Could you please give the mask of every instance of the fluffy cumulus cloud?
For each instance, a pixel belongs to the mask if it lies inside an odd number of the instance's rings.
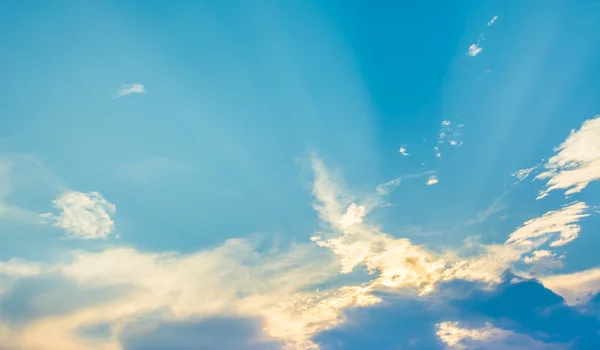
[[[101,196],[98,192],[84,193],[75,191],[71,191],[64,194],[53,201],[53,205],[59,212],[58,216],[50,213],[42,215],[43,217],[53,222],[54,226],[65,230],[67,237],[79,239],[106,239],[113,231],[116,226],[111,216],[115,214],[116,209],[115,205],[109,202]]]
[[[339,177],[334,174],[317,158],[311,159],[315,177],[313,185],[314,205],[322,224],[321,229],[310,242],[294,244],[274,251],[261,251],[259,242],[249,239],[231,239],[216,247],[184,254],[142,252],[132,248],[115,247],[91,251],[76,251],[55,264],[41,268],[35,263],[14,260],[0,264],[0,272],[12,279],[37,278],[59,280],[44,288],[34,288],[37,294],[28,298],[32,316],[26,322],[8,319],[0,321],[0,331],[8,335],[17,348],[47,350],[125,349],[146,334],[158,332],[162,324],[179,324],[199,323],[227,315],[240,319],[255,320],[262,334],[256,334],[256,339],[267,336],[280,347],[291,350],[319,349],[318,336],[345,326],[349,310],[368,309],[386,304],[386,294],[403,294],[413,299],[435,304],[436,292],[446,295],[442,290],[444,285],[459,280],[490,288],[505,281],[505,271],[524,258],[540,255],[541,247],[550,241],[550,246],[563,245],[576,238],[579,231],[578,221],[586,215],[587,205],[578,202],[525,222],[503,244],[481,244],[472,240],[466,242],[464,249],[435,251],[404,238],[389,235],[369,220],[369,213],[379,202],[371,196],[357,198],[346,189]],[[114,230],[113,214],[116,208],[98,193],[69,192],[55,200],[54,205],[60,213],[49,218],[70,235],[80,238],[105,238]],[[436,318],[437,328],[424,328],[432,338],[437,332],[442,343],[453,346],[499,342],[514,333],[489,326],[470,328]],[[63,283],[70,284],[69,301],[84,300],[75,306],[48,302],[58,295],[65,295]],[[3,296],[21,294],[13,284],[4,286]],[[566,290],[549,277],[543,281],[555,290]],[[426,344],[422,334],[408,340],[417,346]],[[103,328],[103,336],[89,336],[89,329]],[[47,305],[53,305],[53,312],[42,312]],[[358,279],[351,272],[363,273]]]
[[[568,195],[580,192],[590,183],[600,179],[600,116],[597,116],[592,119],[585,121],[578,130],[572,130],[567,139],[561,144],[555,148],[556,154],[548,160],[544,166],[544,171],[536,176],[536,179],[547,180],[545,189],[540,192],[538,198],[542,198],[548,195],[551,191],[561,189],[566,190],[564,195]]]
[[[407,153],[407,149],[406,146],[404,146],[399,148],[399,153],[404,156],[408,156],[411,155]]]
[[[117,92],[115,96],[116,98],[125,96],[131,94],[138,93],[142,93],[146,92],[145,86],[141,84],[137,83],[133,84],[127,85],[123,85]]]

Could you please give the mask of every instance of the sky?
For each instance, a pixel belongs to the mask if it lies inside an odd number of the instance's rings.
[[[391,349],[600,349],[600,235],[600,42],[599,1],[378,1],[66,1],[9,1],[0,13],[0,284],[0,350]]]

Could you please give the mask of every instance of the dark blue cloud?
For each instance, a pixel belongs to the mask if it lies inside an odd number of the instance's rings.
[[[125,333],[121,341],[125,350],[197,350],[201,349],[222,350],[242,349],[247,350],[260,350],[281,349],[282,343],[266,339],[257,320],[234,318],[213,318],[207,320],[184,322],[165,322],[142,333],[137,332]]]
[[[570,307],[564,303],[564,299],[533,280],[526,280],[511,282],[513,276],[507,275],[505,281],[492,291],[483,291],[474,284],[462,282],[441,286],[437,296],[409,299],[405,297],[383,296],[384,303],[373,307],[352,309],[344,313],[349,320],[337,328],[319,334],[315,339],[325,349],[441,349],[446,347],[435,334],[435,325],[440,322],[449,321],[457,321],[466,327],[479,328],[489,322],[495,327],[514,333],[501,343],[478,344],[476,348],[543,348],[600,349],[600,320],[581,309]]]
[[[508,279],[493,291],[486,292],[482,291],[473,293],[470,297],[454,304],[467,315],[475,314],[491,318],[498,327],[528,335],[536,339],[551,342],[569,343],[576,349],[600,349],[600,322],[597,318],[590,315],[577,308],[569,307],[561,297],[534,280],[511,283]]]
[[[321,333],[314,340],[325,349],[346,349],[350,350],[371,349],[397,349],[400,345],[409,349],[433,349],[440,348],[441,344],[435,335],[435,325],[445,311],[424,301],[391,296],[383,296],[385,302],[374,307],[350,309],[346,312],[347,322],[335,329]]]

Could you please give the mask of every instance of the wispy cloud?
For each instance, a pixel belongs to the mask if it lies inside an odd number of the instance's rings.
[[[452,146],[460,146],[464,143],[460,138],[462,129],[464,125],[460,124],[453,126],[452,122],[448,120],[443,120],[441,126],[438,136],[437,143],[442,144],[446,143],[446,142]],[[435,151],[438,152],[439,148],[435,146]]]
[[[558,237],[550,243],[551,248],[564,245],[576,239],[581,229],[577,222],[582,218],[589,216],[587,212],[588,206],[582,202],[576,202],[558,210],[550,211],[546,213],[542,216],[528,221],[509,236],[508,243],[514,243],[518,245],[524,245],[528,246],[532,244],[534,239],[541,238],[548,239],[548,236],[554,233],[559,233]]]
[[[547,180],[546,188],[539,193],[538,200],[548,195],[551,191],[559,189],[565,189],[565,195],[569,195],[580,192],[590,183],[600,179],[600,114],[591,119],[584,122],[579,130],[572,130],[567,139],[554,150],[558,153],[550,158],[544,166],[545,171],[536,176],[536,179]]]
[[[476,217],[473,219],[468,221],[467,224],[472,225],[477,223],[481,223],[488,219],[491,216],[504,210],[507,206],[503,202],[504,194],[495,199],[491,205],[487,208],[481,212],[476,214]]]
[[[479,43],[470,45],[468,50],[467,53],[468,56],[474,57],[481,53],[482,49],[483,48],[479,47]]]
[[[404,156],[408,156],[411,155],[407,153],[407,151],[406,146],[404,146],[399,148],[399,153],[403,155]]]
[[[79,239],[105,239],[111,234],[115,227],[115,224],[111,216],[115,213],[116,209],[115,205],[104,199],[98,192],[84,193],[75,191],[71,191],[62,195],[53,202],[53,206],[61,212],[57,215],[51,214],[43,214],[43,218],[53,222],[54,226],[65,230],[67,237]]]
[[[142,93],[146,92],[144,85],[136,83],[135,84],[127,85],[123,85],[117,92],[115,96],[115,98],[123,97],[124,96],[135,93]]]
[[[498,16],[493,16],[487,24],[487,26],[491,26],[494,25],[495,21],[496,22],[498,18]]]
[[[385,183],[381,184],[376,187],[376,190],[379,195],[384,195],[388,194],[395,188],[401,184],[401,181],[413,178],[417,178],[437,173],[436,169],[423,172],[405,175],[399,177]]]
[[[431,176],[430,176],[426,184],[429,185],[433,185],[438,183],[439,182],[438,178],[434,175],[433,175]]]
[[[511,176],[515,177],[519,180],[517,181],[522,181],[528,177],[529,177],[532,172],[538,168],[537,164],[536,166],[531,167],[529,168],[521,169],[511,174]]]

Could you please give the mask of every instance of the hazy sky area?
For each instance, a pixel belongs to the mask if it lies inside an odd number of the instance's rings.
[[[5,1],[0,12],[0,341],[0,350],[143,350],[524,349],[600,349],[600,2],[595,0],[463,1],[274,1],[66,1]]]

